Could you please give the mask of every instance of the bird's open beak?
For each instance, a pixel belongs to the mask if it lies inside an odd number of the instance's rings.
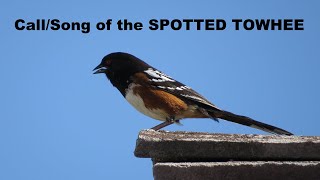
[[[108,69],[101,64],[100,64],[95,68],[92,70],[95,71],[93,74],[105,73],[107,70]]]

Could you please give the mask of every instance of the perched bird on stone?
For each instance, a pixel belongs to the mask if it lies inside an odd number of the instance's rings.
[[[282,135],[293,135],[293,134],[283,129],[254,120],[248,117],[239,115],[220,109],[201,95],[189,87],[183,84],[146,63],[140,59],[130,54],[121,52],[117,52],[106,55],[101,62],[94,70],[94,74],[104,73],[110,81],[120,92],[131,105],[140,112],[150,117],[164,122],[151,129],[158,130],[174,123],[180,123],[179,121],[186,118],[210,118],[215,120],[222,119],[247,126],[271,133]]]

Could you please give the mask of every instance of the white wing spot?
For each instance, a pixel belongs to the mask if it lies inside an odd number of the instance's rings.
[[[186,89],[191,89],[191,88],[187,86],[173,87],[160,86],[156,86],[161,89],[176,90],[182,91]]]
[[[148,69],[144,71],[144,72],[153,77],[155,78],[150,80],[153,80],[151,81],[158,82],[163,82],[167,81],[174,82],[176,81],[174,80],[170,77],[165,74],[164,74],[159,71],[155,70],[151,68]]]
[[[197,100],[201,102],[205,102],[204,101],[202,98],[190,95],[184,94],[182,94],[180,95],[188,98],[191,98]]]
[[[166,89],[166,87],[164,86],[157,86],[157,87],[162,89]]]

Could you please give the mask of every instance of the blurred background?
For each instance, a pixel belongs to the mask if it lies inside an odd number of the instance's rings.
[[[106,54],[117,51],[129,52],[178,80],[190,86],[221,108],[239,114],[246,115],[263,122],[274,125],[303,136],[320,135],[318,115],[320,106],[320,44],[319,1],[270,1],[266,2],[250,1],[243,3],[237,1],[205,2],[186,1],[182,2],[164,1],[159,2],[141,1],[54,1],[13,1],[1,2],[0,21],[1,50],[0,71],[1,90],[0,97],[0,180],[14,180],[113,179],[152,179],[152,163],[150,159],[138,159],[133,154],[137,137],[140,130],[153,127],[160,122],[141,114],[129,105],[121,95],[109,82],[104,75],[93,75],[92,71]],[[229,22],[225,31],[174,31],[169,29],[162,31],[151,31],[147,28],[149,19],[177,19],[214,19],[221,18]],[[304,31],[235,31],[230,21],[235,18],[244,19],[304,19]],[[262,131],[223,121],[219,123],[206,119],[192,119],[182,121],[184,126],[173,125],[164,129],[171,131],[191,131],[218,133],[267,134]],[[14,21],[21,18],[31,22],[37,19],[56,19],[69,22],[91,22],[91,32],[85,35],[79,31],[17,31],[14,26]],[[127,19],[134,22],[139,21],[145,25],[142,31],[118,31],[114,25],[118,19]],[[94,28],[95,23],[113,18],[113,28],[109,31],[99,31]]]

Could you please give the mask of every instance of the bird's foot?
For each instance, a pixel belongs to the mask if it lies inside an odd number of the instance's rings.
[[[166,121],[160,124],[159,124],[156,126],[150,129],[152,129],[156,131],[161,129],[174,123],[181,126],[182,125],[179,120],[175,120],[175,117],[174,116],[170,116],[170,117],[166,119]]]

